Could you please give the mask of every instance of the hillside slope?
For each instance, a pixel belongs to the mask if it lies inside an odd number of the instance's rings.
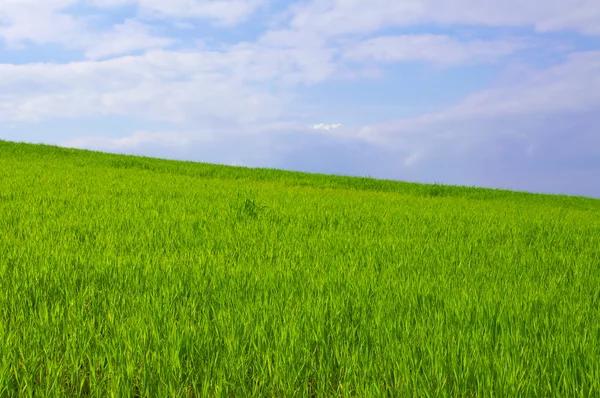
[[[0,396],[61,396],[65,395],[122,396],[588,396],[600,393],[600,199],[385,181],[171,161],[0,141]]]

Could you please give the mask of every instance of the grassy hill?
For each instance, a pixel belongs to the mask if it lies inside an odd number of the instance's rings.
[[[499,396],[600,396],[600,199],[377,180],[162,160],[0,141],[0,396],[113,396],[117,397],[266,396]]]

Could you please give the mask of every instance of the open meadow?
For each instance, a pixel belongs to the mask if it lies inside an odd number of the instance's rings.
[[[0,397],[26,396],[161,397],[372,397],[600,397],[600,199],[409,183],[171,161],[0,141]]]

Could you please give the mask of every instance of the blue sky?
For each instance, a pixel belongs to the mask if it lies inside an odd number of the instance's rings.
[[[596,0],[327,0],[289,1],[279,0],[1,0],[0,5],[0,139],[44,143],[122,153],[229,164],[418,181],[600,197],[600,9]]]

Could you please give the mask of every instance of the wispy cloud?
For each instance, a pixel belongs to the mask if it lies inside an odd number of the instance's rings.
[[[69,49],[81,50],[85,57],[89,59],[96,59],[117,55],[128,54],[132,52],[167,47],[175,41],[171,38],[155,36],[148,25],[132,19],[127,19],[103,29],[93,28],[94,17],[71,14],[66,11],[68,6],[73,6],[77,4],[77,0],[61,0],[39,1],[30,0],[28,1],[10,2],[0,5],[0,23],[0,37],[12,48],[23,48],[29,43],[35,43],[40,45],[51,44],[57,44]]]
[[[0,75],[5,77],[0,83],[0,118],[7,120],[38,121],[54,117],[80,117],[104,115],[124,115],[163,121],[180,122],[195,120],[212,120],[223,123],[229,121],[242,123],[275,117],[280,112],[281,102],[277,95],[245,84],[243,78],[234,76],[220,65],[226,63],[226,57],[208,53],[170,53],[158,51],[141,55],[96,62],[84,61],[58,64],[0,65]],[[196,63],[204,64],[202,68],[195,67]]]
[[[409,61],[423,61],[437,63],[444,65],[452,66],[482,62],[492,62],[526,47],[527,43],[517,40],[500,40],[496,41],[482,40],[473,40],[463,41],[444,35],[421,34],[423,35],[380,36],[365,40],[350,48],[344,52],[343,58],[350,61],[392,62]]]
[[[341,124],[337,123],[338,124],[327,124],[322,123],[318,124],[315,124],[310,126],[312,129],[317,130],[329,130],[336,129],[341,127]]]
[[[150,18],[171,18],[188,20],[201,19],[208,19],[221,26],[233,26],[245,20],[260,6],[266,3],[264,0],[170,0],[166,1],[162,0],[92,0],[92,4],[100,7],[111,8],[124,5],[135,5],[141,17]]]
[[[446,1],[430,0],[399,1],[393,0],[349,1],[323,0],[313,0],[293,7],[291,27],[297,30],[309,30],[323,35],[334,36],[352,33],[369,33],[393,26],[413,26],[421,24],[505,26],[531,26],[539,32],[544,32],[568,29],[590,35],[600,35],[600,11],[595,0],[566,1],[562,0],[534,1],[509,0],[505,1],[457,0]]]

